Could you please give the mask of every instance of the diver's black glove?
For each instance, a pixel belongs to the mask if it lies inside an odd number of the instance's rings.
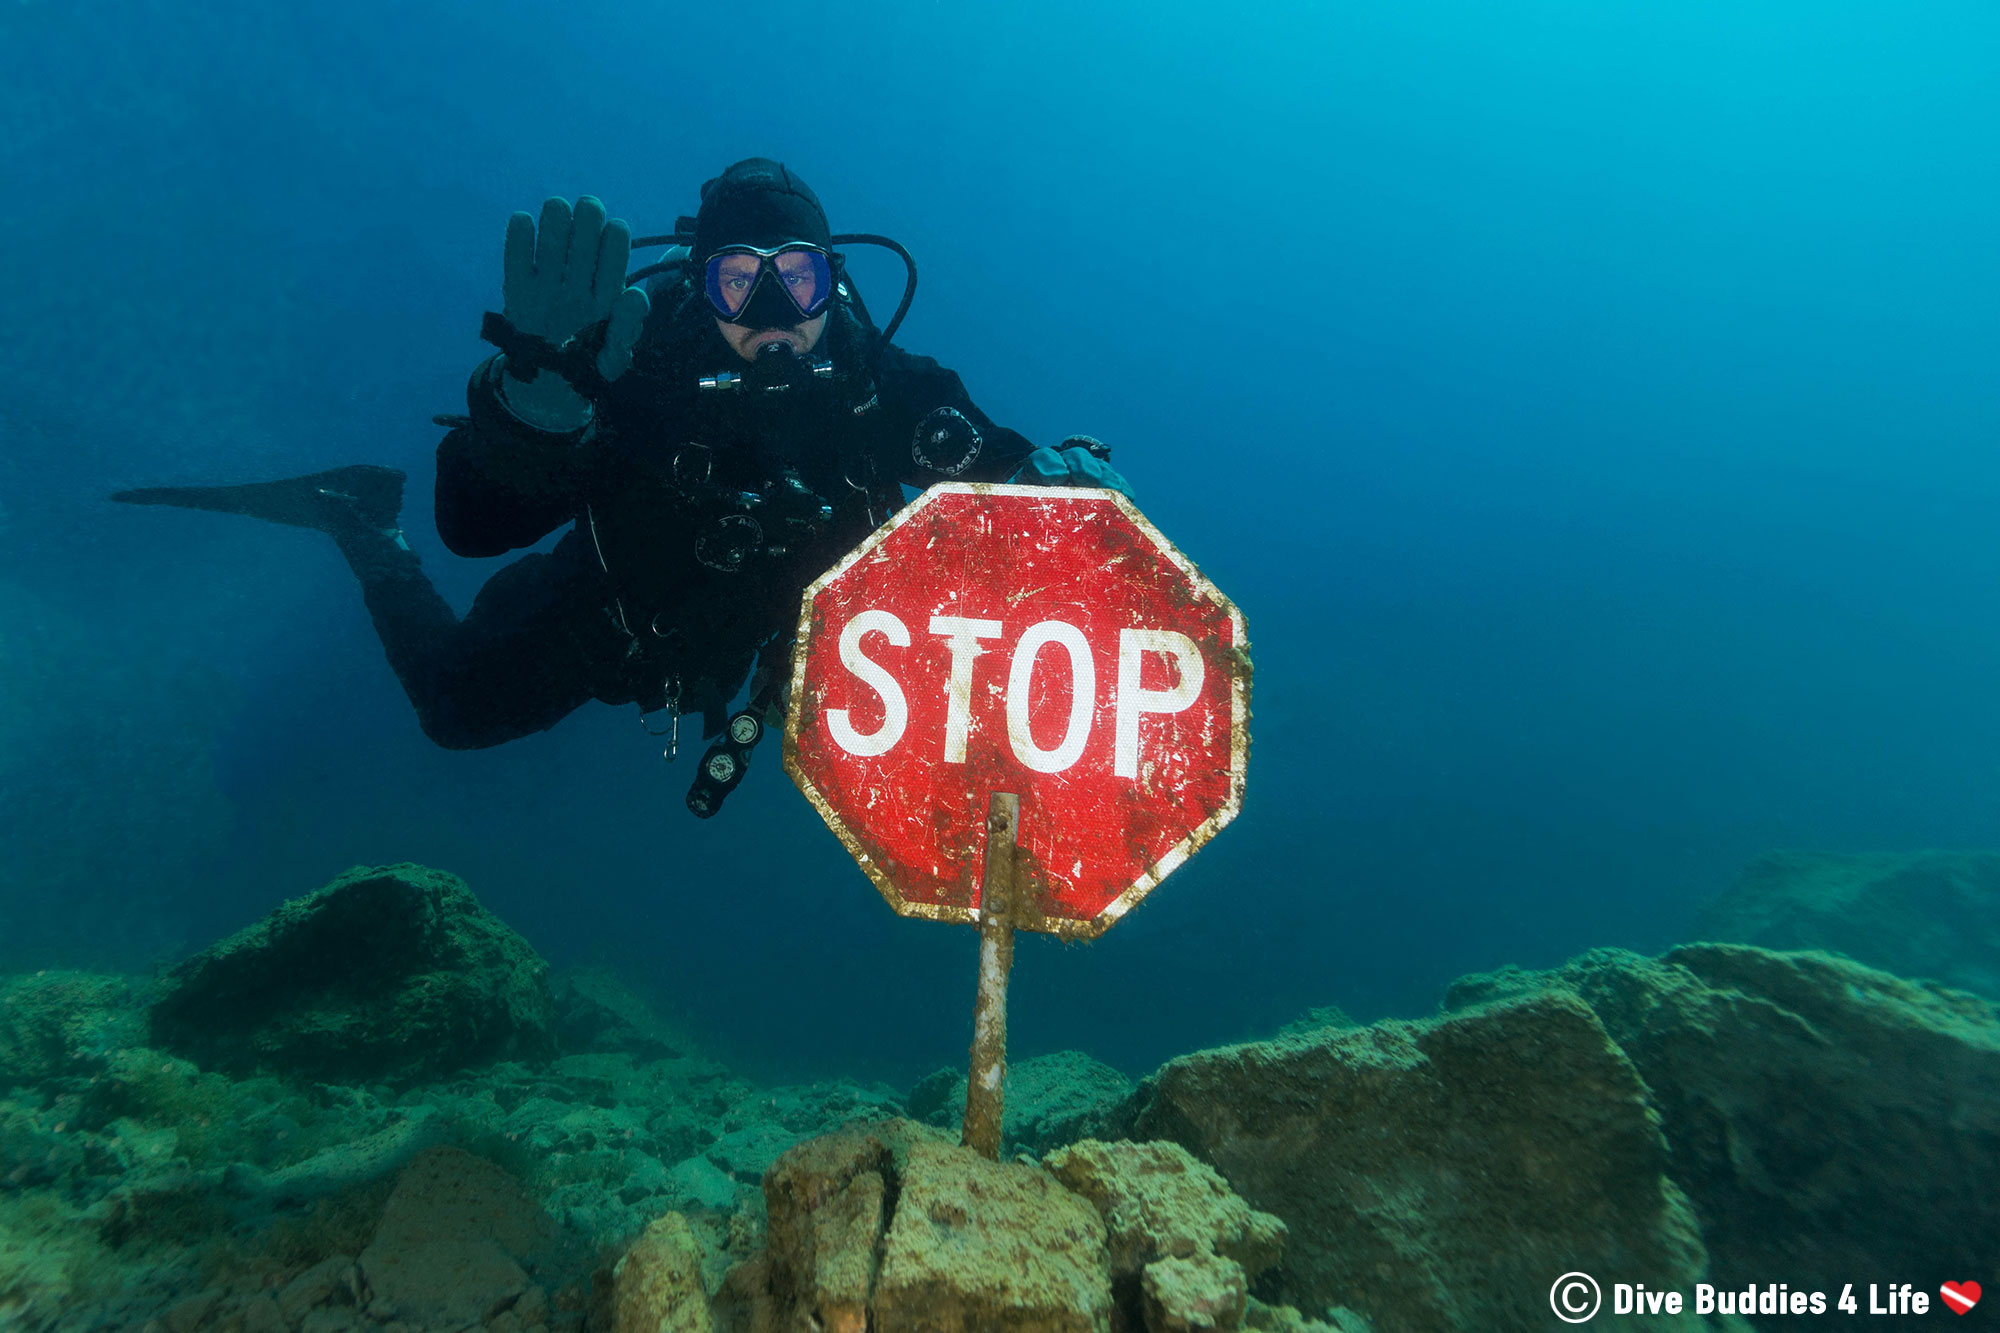
[[[1018,484],[1087,486],[1113,489],[1129,499],[1136,499],[1128,483],[1098,452],[1108,455],[1108,449],[1088,437],[1073,437],[1064,441],[1060,449],[1043,447],[1034,450],[1010,480]]]
[[[542,207],[538,234],[535,219],[525,212],[512,213],[507,226],[503,256],[503,316],[514,332],[559,347],[603,324],[603,340],[594,367],[605,382],[617,379],[631,364],[633,350],[650,306],[644,290],[624,285],[631,245],[630,229],[623,220],[607,219],[603,204],[593,196],[581,196],[573,211],[567,200],[551,196]],[[531,426],[555,433],[580,429],[591,418],[592,405],[562,374],[511,367],[500,383],[500,395],[510,411]]]

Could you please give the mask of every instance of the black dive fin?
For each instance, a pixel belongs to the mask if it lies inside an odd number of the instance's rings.
[[[146,488],[116,492],[109,498],[122,503],[164,505],[246,515],[273,522],[330,531],[360,522],[378,530],[396,527],[406,474],[396,469],[361,464],[279,481],[224,486]]]

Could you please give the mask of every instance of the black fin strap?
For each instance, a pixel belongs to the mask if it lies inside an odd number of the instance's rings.
[[[483,315],[479,338],[498,348],[506,356],[507,370],[514,378],[528,384],[544,369],[554,371],[585,397],[598,398],[608,384],[595,365],[608,332],[608,319],[594,323],[560,344],[520,330],[502,314],[488,310]]]

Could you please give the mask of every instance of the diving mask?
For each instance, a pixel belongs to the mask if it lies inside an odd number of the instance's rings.
[[[711,256],[705,263],[705,291],[716,315],[725,322],[756,328],[786,328],[816,317],[826,309],[836,289],[832,255],[818,246],[793,243],[771,249],[732,245]]]

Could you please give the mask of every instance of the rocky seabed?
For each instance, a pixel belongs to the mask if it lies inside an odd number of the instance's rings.
[[[1928,1285],[2000,1273],[2000,1021],[1989,998],[1823,953],[1704,942],[1650,957],[1602,949],[1547,973],[1510,969],[1460,980],[1432,1019],[1357,1025],[1321,1009],[1270,1040],[1189,1053],[1137,1083],[1075,1051],[1021,1061],[1009,1068],[1005,1152],[990,1162],[956,1145],[964,1079],[943,1070],[909,1092],[845,1082],[762,1088],[701,1055],[613,979],[589,971],[558,978],[455,878],[416,865],[358,869],[153,980],[48,971],[0,981],[0,1329],[250,1333],[598,1331],[724,1333],[1028,1331],[1378,1333],[1550,1329],[1549,1284],[1574,1269],[1658,1291],[1788,1282],[1795,1291],[1876,1276]],[[1638,1314],[1618,1327],[1749,1329],[1756,1316]]]

